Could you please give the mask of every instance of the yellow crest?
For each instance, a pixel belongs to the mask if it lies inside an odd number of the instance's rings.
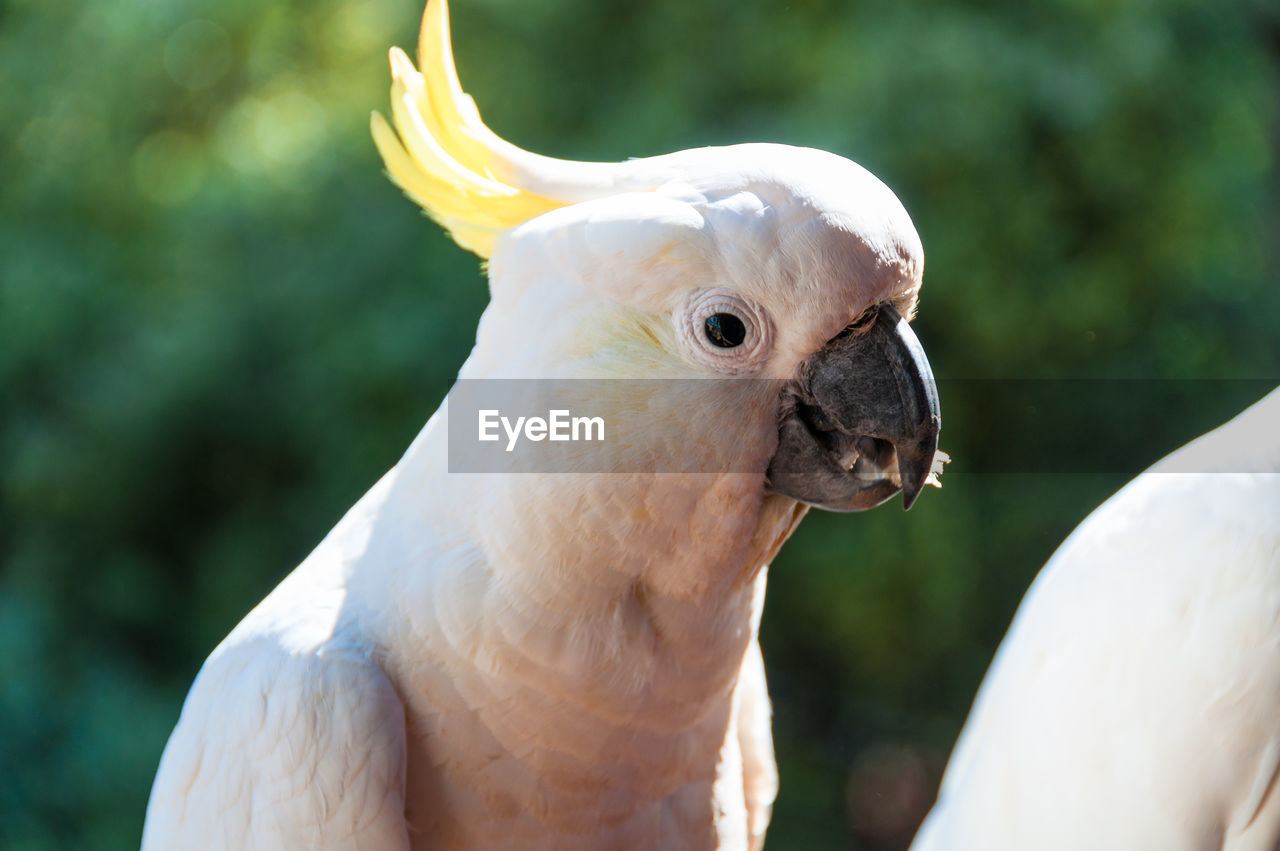
[[[454,65],[446,0],[428,0],[419,36],[419,71],[399,47],[390,50],[392,114],[394,129],[379,112],[372,115],[372,135],[391,179],[464,247],[487,259],[499,233],[553,209],[599,194],[610,183],[607,163],[572,163],[531,154],[505,142],[484,125],[473,100],[461,88]]]

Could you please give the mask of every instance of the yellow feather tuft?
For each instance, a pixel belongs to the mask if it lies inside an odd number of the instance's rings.
[[[464,247],[486,259],[501,231],[567,204],[507,183],[495,176],[494,167],[516,150],[483,125],[473,100],[460,87],[453,60],[446,0],[429,0],[423,17],[419,43],[420,73],[400,48],[390,50],[392,119],[394,128],[378,113],[372,114],[371,133],[391,179]]]

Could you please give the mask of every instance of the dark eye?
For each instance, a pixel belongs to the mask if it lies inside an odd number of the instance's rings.
[[[723,348],[733,348],[742,344],[746,336],[746,328],[741,319],[730,313],[721,313],[712,314],[705,320],[704,328],[707,339],[716,346]]]

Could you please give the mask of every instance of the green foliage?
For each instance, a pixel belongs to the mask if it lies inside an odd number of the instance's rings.
[[[1280,299],[1275,288],[1275,11],[1260,5],[1154,0],[989,0],[969,3],[712,0],[609,4],[579,0],[454,0],[455,39],[462,78],[496,131],[533,150],[572,158],[617,159],[706,144],[765,139],[828,148],[865,164],[896,190],[918,223],[930,262],[917,328],[943,381],[944,445],[957,459],[944,491],[927,493],[909,517],[890,506],[863,517],[812,516],[775,564],[763,638],[775,697],[783,787],[769,847],[900,848],[929,792],[986,664],[1031,576],[1071,527],[1136,469],[1234,412],[1280,374]],[[0,13],[0,493],[0,846],[20,848],[135,847],[151,776],[186,689],[205,654],[406,448],[464,359],[486,292],[476,263],[419,216],[384,178],[366,130],[369,109],[386,109],[386,46],[414,42],[419,0],[276,2],[6,0]],[[959,379],[1204,379],[1171,394],[1134,381],[1131,394],[1058,387],[1053,416],[1035,416],[1030,402],[991,416],[992,386]],[[1046,463],[1058,446],[1102,447],[1121,462],[1074,468]],[[884,795],[884,824],[848,800]]]

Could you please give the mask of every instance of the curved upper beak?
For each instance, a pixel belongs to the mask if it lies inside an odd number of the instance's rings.
[[[785,386],[780,410],[779,443],[766,474],[769,490],[817,507],[838,511],[859,511],[879,505],[901,490],[905,510],[911,507],[930,475],[936,455],[941,419],[936,383],[921,344],[905,319],[890,304],[881,304],[870,319],[849,328],[803,364],[799,376]]]

